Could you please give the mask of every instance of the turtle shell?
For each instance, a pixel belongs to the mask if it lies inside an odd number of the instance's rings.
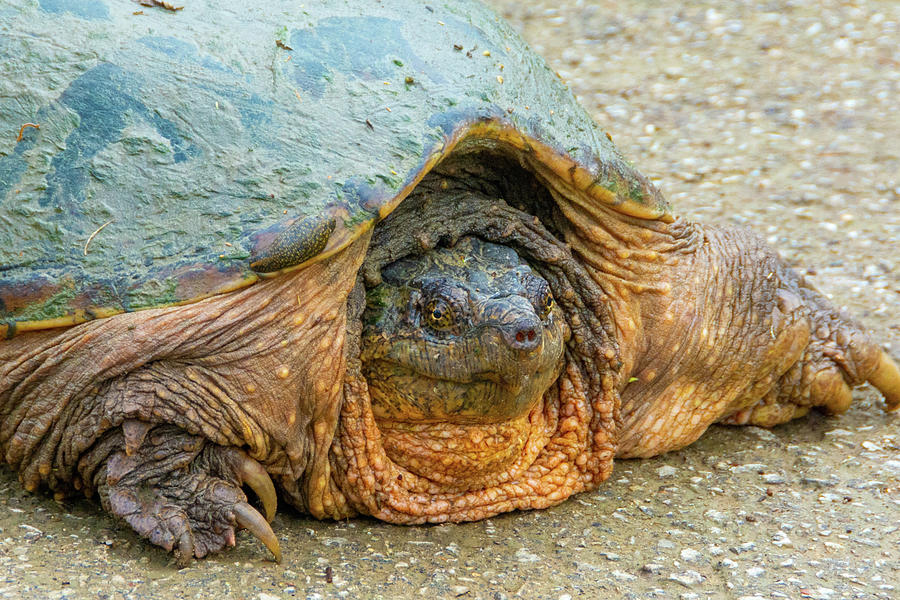
[[[318,261],[340,250],[393,210],[431,168],[456,149],[490,143],[513,153],[553,191],[585,203],[600,203],[637,218],[671,220],[666,202],[648,180],[633,169],[580,106],[566,86],[506,23],[482,5],[467,1],[423,3],[402,0],[330,2],[194,1],[175,11],[107,0],[42,0],[3,6],[0,16],[0,335],[73,324],[122,312],[190,302],[252,284],[263,276]]]

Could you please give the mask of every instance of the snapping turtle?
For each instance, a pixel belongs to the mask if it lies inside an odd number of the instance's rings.
[[[687,445],[714,422],[775,425],[818,406],[835,413],[848,407],[851,387],[868,379],[883,391],[889,408],[900,405],[900,376],[893,361],[750,232],[707,228],[674,217],[659,192],[620,157],[563,86],[506,26],[478,4],[439,6],[387,2],[347,6],[218,3],[136,15],[127,3],[75,2],[7,5],[2,11],[2,129],[14,134],[0,140],[0,334],[0,448],[27,488],[86,493],[153,542],[188,560],[234,543],[234,527],[248,527],[278,555],[277,541],[263,516],[248,504],[241,485],[254,489],[269,520],[275,509],[275,482],[285,500],[318,517],[342,518],[359,512],[399,523],[474,520],[512,509],[550,506],[609,477],[614,456],[648,456]]]

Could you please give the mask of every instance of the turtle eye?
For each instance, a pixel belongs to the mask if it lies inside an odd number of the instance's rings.
[[[439,299],[432,299],[425,305],[424,316],[427,325],[433,329],[438,330],[443,330],[449,328],[453,323],[453,312],[451,306],[443,300]]]
[[[522,282],[525,288],[525,294],[534,308],[536,314],[541,320],[546,320],[552,311],[555,303],[550,285],[542,278],[529,274],[524,277]]]
[[[539,300],[539,315],[541,319],[546,319],[552,311],[555,301],[551,293],[548,288]]]

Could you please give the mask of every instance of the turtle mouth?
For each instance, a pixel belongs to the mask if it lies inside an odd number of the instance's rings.
[[[400,366],[400,363],[393,363],[400,369],[406,369],[414,374],[418,377],[435,382],[445,382],[463,385],[481,385],[493,384],[497,386],[511,391],[520,387],[512,375],[508,375],[495,371],[487,370],[465,374],[454,375],[450,374],[446,375],[437,374],[417,369],[413,367]]]
[[[373,414],[380,423],[496,423],[518,418],[530,411],[541,399],[545,391],[557,378],[562,366],[562,360],[526,375],[511,376],[493,371],[483,371],[452,376],[440,376],[386,359],[368,361],[363,369],[371,394]]]
[[[428,364],[423,366],[413,365],[387,357],[375,360],[392,366],[391,368],[399,373],[407,373],[411,376],[434,382],[445,382],[462,385],[493,384],[508,390],[513,391],[521,388],[523,376],[521,371],[532,372],[537,372],[540,368],[523,369],[519,371],[504,372],[496,368],[487,368],[476,371],[430,369]]]

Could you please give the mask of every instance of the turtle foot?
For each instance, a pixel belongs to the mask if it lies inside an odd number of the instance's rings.
[[[105,486],[101,487],[101,498],[106,509],[129,524],[141,536],[175,554],[179,566],[187,566],[194,557],[200,558],[235,544],[235,530],[245,528],[263,542],[278,562],[281,558],[279,544],[268,522],[275,515],[276,499],[274,487],[264,468],[239,449],[219,446],[172,426],[159,426],[149,431],[136,448],[134,443],[126,443],[126,449],[112,454],[107,462]],[[248,503],[241,485],[251,487],[259,498],[265,517]]]
[[[886,411],[896,410],[900,405],[900,371],[893,359],[880,349],[858,325],[832,307],[825,298],[814,289],[802,286],[799,297],[787,293],[809,311],[810,340],[801,359],[783,374],[775,386],[756,404],[733,414],[723,421],[728,424],[749,424],[770,427],[806,414],[814,406],[832,414],[845,412],[852,402],[852,389],[868,381],[884,395]],[[788,305],[797,303],[788,299]],[[785,304],[783,295],[780,308]]]

